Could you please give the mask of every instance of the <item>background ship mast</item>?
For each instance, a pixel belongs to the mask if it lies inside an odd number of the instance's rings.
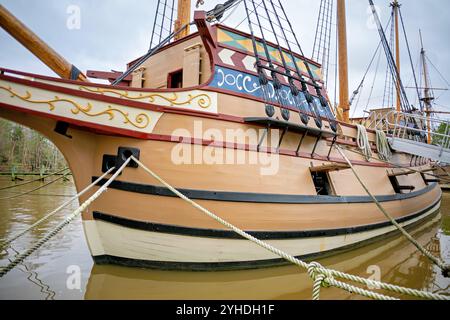
[[[396,59],[396,63],[398,75],[398,79],[400,79],[400,72],[401,68],[400,61],[401,63],[400,56],[400,42],[399,21],[399,11],[400,5],[398,1],[399,0],[394,0],[391,4],[394,14],[395,37],[395,45]],[[401,112],[401,88],[400,81],[398,80],[396,85],[397,91],[397,101],[396,106],[397,112]]]
[[[175,35],[175,40],[178,40],[187,36],[190,34],[190,25],[189,25],[191,21],[191,0],[178,0],[178,17],[176,21],[175,22],[175,33],[177,33],[176,37]]]
[[[338,111],[338,117],[340,120],[348,123],[349,121],[350,108],[349,99],[349,92],[348,69],[348,63],[347,40],[346,17],[346,7],[345,0],[337,0],[337,12],[338,34],[338,49],[339,55],[338,59],[339,67],[339,108],[342,112],[342,116],[340,116]]]
[[[424,83],[424,97],[422,100],[425,105],[425,111],[427,118],[427,123],[428,137],[427,135],[428,144],[432,144],[431,129],[431,121],[430,119],[432,111],[432,102],[434,99],[431,94],[430,84],[428,76],[428,71],[426,58],[421,31],[419,31],[420,35],[421,49],[421,55],[423,71]]]

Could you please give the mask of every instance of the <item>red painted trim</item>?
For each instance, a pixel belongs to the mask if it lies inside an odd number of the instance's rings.
[[[195,11],[194,14],[194,20],[198,30],[198,32],[202,38],[206,40],[215,50],[216,47],[216,42],[213,36],[213,34],[212,29],[210,25],[211,24],[206,21],[207,16],[205,11]]]
[[[0,79],[32,87],[50,91],[57,92],[79,97],[115,104],[159,112],[182,112],[183,114],[206,115],[212,115],[217,118],[216,113],[201,112],[180,108],[176,110],[169,107],[159,106],[142,102],[123,99],[105,95],[77,90],[75,89],[58,86],[51,84],[43,83],[4,75],[0,75]],[[124,90],[123,88],[118,90]]]
[[[142,88],[128,87],[124,88],[123,86],[114,86],[106,84],[102,84],[89,82],[85,82],[76,80],[70,80],[41,75],[8,69],[0,68],[0,71],[2,74],[7,73],[19,75],[21,76],[34,78],[43,80],[50,81],[57,83],[63,83],[76,85],[81,86],[87,86],[97,88],[110,89],[117,90],[125,90],[132,92],[139,92],[146,93],[161,92],[165,93],[178,92],[190,91],[195,90],[201,90],[203,87],[208,85],[213,79],[209,80],[203,84],[196,86],[187,88],[175,89],[154,89]]]
[[[66,122],[72,125],[76,128],[86,131],[98,134],[114,136],[123,136],[141,139],[149,139],[150,135],[146,133],[139,132],[132,130],[122,129],[94,123],[64,117],[34,110],[31,110],[3,103],[0,102],[0,107],[13,110],[22,113],[35,115],[40,117],[49,118],[53,120]]]
[[[10,76],[2,74],[0,74],[0,79],[46,90],[63,93],[71,95],[95,100],[148,110],[159,112],[196,116],[206,118],[235,122],[240,123],[244,123],[244,118],[230,115],[210,113],[206,112],[201,112],[188,109],[179,108],[175,109],[169,107],[159,106],[141,102],[122,99],[94,93],[80,91],[78,90],[53,85]],[[226,94],[261,103],[265,103],[263,99],[253,97],[227,90],[204,86],[202,90]],[[354,125],[337,121],[340,125],[356,129],[358,128]],[[95,87],[101,87],[105,88],[123,90],[123,88],[110,86],[92,86]],[[73,81],[69,81],[75,84],[85,86],[86,82]],[[295,113],[299,112],[298,110],[289,106],[284,107]],[[32,75],[21,72],[16,73],[27,76]],[[274,103],[274,107],[282,108],[282,106]],[[375,133],[375,131],[368,129],[367,132]],[[327,119],[322,117],[325,122]],[[176,92],[181,90],[172,90]],[[42,78],[48,78],[43,76],[42,76]],[[150,93],[152,91],[146,91]]]
[[[236,150],[250,151],[273,154],[277,153],[275,149],[262,148],[258,151],[256,146],[246,145],[229,142],[207,140],[205,139],[194,139],[189,137],[185,137],[166,135],[142,133],[124,129],[120,129],[67,118],[33,110],[25,110],[22,108],[2,103],[0,103],[0,107],[2,107],[23,113],[27,113],[52,119],[58,121],[63,121],[69,123],[74,126],[74,128],[97,134],[113,136],[123,136],[147,140],[198,145],[215,147],[220,148],[228,148]],[[324,156],[317,155],[313,155],[301,151],[298,156],[294,150],[280,149],[278,154],[286,156],[317,160],[329,162],[346,163],[345,160],[338,158],[328,158]],[[375,167],[379,167],[394,168],[386,164],[378,164],[359,161],[352,161],[353,164],[362,166]]]

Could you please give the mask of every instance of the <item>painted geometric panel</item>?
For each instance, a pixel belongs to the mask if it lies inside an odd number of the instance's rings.
[[[217,32],[218,36],[218,43],[240,50],[250,53],[254,53],[253,43],[251,39],[247,37],[240,35],[230,31],[219,28]],[[283,64],[280,54],[279,50],[272,46],[268,45],[267,47],[269,54],[270,59],[275,62],[281,65]],[[285,59],[286,64],[291,68],[295,70],[295,66],[291,54],[283,50],[283,55]],[[263,44],[261,42],[257,42],[256,44],[258,55],[264,59],[268,60]],[[314,65],[309,64],[311,70],[313,74],[316,79],[321,79],[321,69]],[[300,70],[305,73],[307,73],[307,69],[304,61],[296,57],[294,57]]]

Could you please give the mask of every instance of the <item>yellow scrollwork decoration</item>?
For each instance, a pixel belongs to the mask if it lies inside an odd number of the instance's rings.
[[[110,89],[96,88],[92,88],[84,86],[80,86],[79,89],[87,91],[92,93],[103,94],[107,93],[114,94],[122,98],[133,100],[143,100],[148,99],[148,103],[155,103],[157,98],[158,98],[167,102],[172,106],[195,105],[195,101],[197,106],[203,109],[206,109],[210,107],[212,102],[210,97],[206,94],[202,93],[197,95],[188,94],[187,99],[179,101],[180,99],[176,92],[172,92],[170,96],[159,93],[140,93],[134,96],[130,95],[129,91],[122,91]]]
[[[16,97],[23,101],[35,104],[44,104],[48,105],[50,111],[54,111],[57,103],[65,102],[70,104],[74,107],[70,111],[75,115],[82,113],[90,117],[96,117],[104,115],[108,115],[110,122],[115,118],[116,114],[120,114],[124,119],[124,124],[129,124],[139,129],[145,129],[150,124],[151,120],[147,114],[143,113],[137,114],[133,122],[130,118],[130,114],[122,110],[108,106],[106,110],[95,112],[92,111],[93,107],[91,103],[88,103],[84,106],[70,99],[62,98],[55,96],[55,98],[50,100],[32,100],[32,94],[28,91],[26,91],[25,95],[21,95],[14,91],[10,86],[6,87],[0,86],[0,88],[10,93],[11,97],[12,98]]]

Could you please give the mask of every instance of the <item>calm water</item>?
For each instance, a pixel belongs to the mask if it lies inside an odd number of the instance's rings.
[[[294,266],[289,266],[267,269],[226,272],[172,272],[110,266],[98,266],[93,264],[84,236],[81,221],[79,218],[21,264],[0,280],[0,299],[311,299],[311,282],[304,271]],[[369,278],[371,270],[380,270],[382,281],[419,289],[425,289],[435,293],[450,295],[450,279],[443,278],[439,270],[416,251],[415,247],[401,237],[396,236],[350,252],[319,260],[325,266]],[[61,195],[75,195],[75,188],[71,182],[59,182],[30,195],[10,200],[0,200],[0,238],[5,238],[16,233],[51,211],[67,199]],[[442,214],[410,231],[416,239],[436,255],[440,255],[450,263],[450,194],[444,194],[442,210]],[[17,252],[21,252],[53,228],[78,206],[76,202],[32,232],[15,242],[12,248],[0,253],[0,264],[5,265]],[[351,295],[337,289],[322,289],[322,299],[361,299],[355,295]],[[66,286],[73,268],[81,270],[80,289]],[[16,192],[21,192],[32,189],[37,184],[33,184],[10,190]],[[0,177],[0,187],[12,184],[8,178]],[[5,191],[0,191],[0,199],[15,194]],[[76,282],[68,282],[76,287]],[[57,194],[56,198],[48,194]]]

